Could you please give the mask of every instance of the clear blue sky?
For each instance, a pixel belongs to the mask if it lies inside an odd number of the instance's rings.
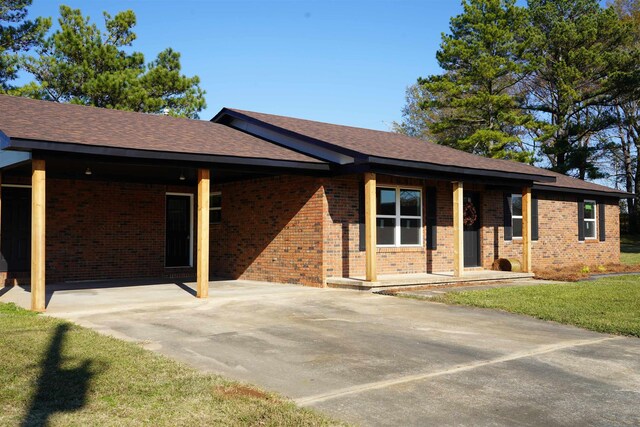
[[[34,0],[29,16],[52,16],[56,26],[59,5],[64,4],[80,9],[103,28],[102,10],[112,13],[131,8],[137,15],[135,50],[143,52],[148,63],[164,48],[171,47],[181,53],[184,74],[201,76],[201,86],[206,90],[207,109],[201,113],[201,118],[208,119],[224,106],[383,130],[388,130],[391,121],[400,120],[405,88],[421,76],[439,72],[435,56],[442,32],[448,30],[449,18],[462,10],[458,0],[284,1],[160,1],[154,0],[138,1]]]

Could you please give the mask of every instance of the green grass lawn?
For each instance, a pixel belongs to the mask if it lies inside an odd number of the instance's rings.
[[[600,332],[640,337],[640,275],[601,278],[597,280],[563,284],[551,284],[516,287],[497,288],[480,291],[450,292],[432,300],[452,304],[459,304],[496,309],[577,326]]]
[[[629,264],[633,265],[640,264],[640,236],[634,235],[629,235],[625,236],[621,236],[621,254],[620,259],[622,264]]]
[[[116,425],[188,426],[225,425],[333,425],[337,423],[315,412],[301,408],[274,395],[212,375],[205,375],[167,358],[143,349],[138,345],[102,335],[74,324],[36,314],[17,308],[13,304],[0,304],[0,425],[67,426]]]

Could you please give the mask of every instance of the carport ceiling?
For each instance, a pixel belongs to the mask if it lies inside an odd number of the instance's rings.
[[[48,156],[46,166],[48,178],[58,178],[83,180],[149,183],[168,185],[175,184],[175,185],[186,184],[195,185],[197,181],[197,165],[188,165],[184,166],[169,162],[158,161],[146,162],[135,159],[108,158],[104,159],[93,157],[71,156]],[[282,170],[239,165],[235,166],[213,165],[211,169],[212,184],[230,182],[286,173]],[[28,162],[2,172],[6,176],[31,177],[31,166]],[[86,174],[87,168],[91,171],[91,175]],[[181,180],[182,175],[185,179]]]

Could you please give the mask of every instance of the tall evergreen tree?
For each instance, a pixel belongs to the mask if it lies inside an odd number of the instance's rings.
[[[413,118],[427,118],[426,123],[431,137],[436,142],[485,156],[532,162],[532,152],[523,143],[523,131],[533,119],[520,109],[520,84],[529,71],[530,62],[526,61],[528,24],[525,10],[515,5],[515,0],[463,0],[463,13],[450,20],[450,34],[443,34],[441,46],[436,55],[437,61],[445,73],[418,79],[419,90],[424,97],[418,102],[414,101],[405,111],[405,125],[399,124],[396,129],[407,131],[412,127],[407,120],[417,106],[424,114],[414,114]]]
[[[50,19],[38,18],[32,21],[26,19],[28,12],[27,8],[31,5],[32,0],[0,0],[0,92],[5,92],[11,88],[10,81],[15,79],[19,68],[19,54],[35,46],[41,42],[42,38],[50,26]]]
[[[25,86],[17,92],[23,95],[56,101],[108,108],[151,113],[167,112],[172,115],[197,118],[200,111],[205,107],[204,92],[200,87],[198,76],[188,77],[181,74],[180,54],[170,49],[163,50],[154,61],[146,65],[142,52],[130,52],[123,48],[131,46],[137,35],[132,31],[137,21],[134,12],[129,10],[118,13],[114,16],[104,13],[106,33],[104,33],[77,9],[60,6],[59,29],[46,39],[37,56],[29,57],[25,62],[25,67],[35,78],[36,82]]]
[[[528,80],[528,109],[536,114],[538,119],[548,122],[546,128],[539,128],[537,136],[542,143],[542,151],[550,162],[551,169],[563,173],[572,173],[583,179],[588,176],[594,178],[599,176],[596,159],[601,147],[595,143],[598,133],[610,127],[617,120],[603,108],[612,104],[617,92],[614,83],[620,75],[628,72],[633,63],[627,48],[630,41],[629,26],[621,22],[611,8],[602,9],[597,0],[529,0],[528,5],[532,26],[530,54],[539,61],[532,78]]]
[[[640,155],[640,106],[640,67],[635,67],[635,70],[631,69],[629,74],[624,76],[617,83],[619,87],[618,94],[612,109],[615,115],[616,121],[613,134],[617,141],[612,151],[614,161],[618,164],[621,171],[619,175],[626,191],[635,195],[626,199],[627,210],[629,215],[629,231],[636,232],[640,229],[640,173]],[[620,19],[631,26],[632,41],[628,48],[636,63],[640,65],[640,0],[614,0],[609,3]]]

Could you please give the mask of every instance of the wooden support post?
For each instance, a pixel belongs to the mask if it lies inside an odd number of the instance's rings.
[[[453,231],[454,237],[453,247],[454,269],[454,277],[461,277],[464,270],[464,248],[463,209],[463,199],[464,191],[462,182],[453,182]]]
[[[45,160],[35,159],[32,162],[32,202],[31,249],[31,310],[40,312],[45,311],[45,227],[46,203],[46,183]]]
[[[207,298],[209,286],[209,230],[210,186],[210,170],[200,168],[198,172],[197,231],[197,298]]]
[[[377,243],[376,224],[376,177],[375,173],[364,173],[365,185],[365,238],[366,260],[366,281],[374,282],[377,281],[376,252]]]
[[[531,224],[532,212],[531,208],[532,202],[532,198],[531,187],[524,187],[522,193],[522,235],[523,251],[522,272],[532,273],[531,238]]]

